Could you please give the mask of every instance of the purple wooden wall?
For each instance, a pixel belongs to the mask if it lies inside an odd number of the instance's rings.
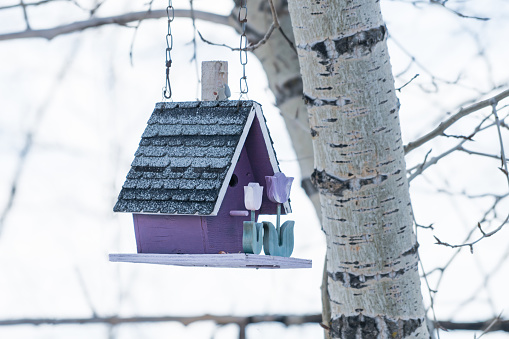
[[[161,215],[139,214],[133,214],[138,253],[161,253],[170,254],[193,253],[206,253],[207,233],[207,224],[205,219],[198,216],[181,216]]]
[[[133,214],[138,253],[157,253],[174,254],[178,253],[197,254],[216,254],[222,251],[229,253],[243,252],[242,245],[243,222],[250,220],[250,217],[233,217],[228,213],[232,210],[245,210],[244,201],[244,187],[250,182],[257,182],[265,188],[260,213],[265,214],[276,214],[276,205],[266,198],[265,176],[274,174],[258,121],[255,117],[244,146],[242,150],[233,175],[237,176],[237,183],[234,187],[229,186],[217,216],[202,217],[198,216],[177,216],[165,215]]]
[[[273,215],[277,214],[277,205],[269,200],[266,194],[266,187],[265,176],[270,176],[274,175],[274,171],[272,167],[261,129],[260,124],[256,115],[251,127],[244,146],[247,152],[251,164],[254,164],[255,168],[254,175],[254,182],[258,182],[262,186],[264,186],[264,192],[262,201],[262,205],[260,209],[260,214]],[[283,207],[281,214],[286,214]],[[270,144],[269,147],[273,147]]]

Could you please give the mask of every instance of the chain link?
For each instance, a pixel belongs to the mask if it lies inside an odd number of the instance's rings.
[[[246,65],[248,61],[247,52],[247,46],[248,42],[246,34],[247,18],[248,11],[247,8],[247,0],[240,0],[240,6],[238,16],[238,20],[241,25],[242,32],[240,38],[240,62],[242,66],[243,71],[242,76],[240,79],[240,89],[241,97],[248,93],[248,89],[246,71]]]
[[[171,23],[174,19],[174,8],[172,4],[172,0],[169,0],[168,6],[166,10],[167,14],[168,22],[168,28],[166,38],[166,43],[167,45],[165,55],[166,53],[166,79],[165,86],[163,89],[163,95],[166,99],[170,99],[172,96],[172,92],[169,75],[170,73],[170,68],[172,63],[171,52],[173,48],[173,37],[171,27]]]

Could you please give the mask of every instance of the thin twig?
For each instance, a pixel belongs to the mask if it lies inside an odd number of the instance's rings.
[[[251,52],[258,48],[262,45],[266,43],[275,29],[276,28],[274,23],[272,23],[269,28],[264,37],[255,44],[254,45],[250,45],[246,48],[241,50],[245,50]],[[208,44],[213,46],[224,47],[229,49],[232,51],[239,51],[242,49],[240,48],[232,47],[228,45],[220,43],[215,43],[208,40],[204,38],[202,34],[198,30],[198,33],[202,41]]]
[[[197,55],[197,43],[196,34],[197,30],[196,25],[196,19],[194,13],[194,4],[193,0],[189,0],[191,13],[191,17],[193,29],[193,37],[191,41],[191,42],[193,46],[193,54],[190,61],[195,63],[195,71],[197,79],[197,97],[198,95],[201,80],[200,79],[200,75],[198,62]]]
[[[25,3],[22,6],[24,7],[34,7],[50,3],[57,2],[67,2],[72,4],[81,9],[90,12],[92,15],[106,0],[99,2],[92,8],[88,9],[82,6],[75,0],[40,0],[42,1]],[[12,5],[8,5],[0,7],[0,11],[2,10],[16,8],[21,6],[21,5],[22,4],[14,4]]]
[[[501,157],[497,155],[480,152],[467,149],[463,147],[461,147],[457,150],[471,155],[475,155],[479,156],[486,157],[494,159],[501,160]],[[506,160],[507,162],[507,157]]]
[[[496,229],[490,232],[487,232],[482,229],[480,221],[477,226],[482,235],[472,242],[455,245],[452,245],[446,242],[441,241],[440,239],[435,236],[436,241],[437,244],[442,245],[453,248],[465,247],[469,247],[471,252],[473,253],[473,246],[483,239],[490,237],[494,235],[500,231],[506,224],[509,220],[509,213],[503,221]],[[507,158],[506,160],[503,144],[503,140],[500,128],[500,122],[496,108],[498,101],[493,98],[490,100],[490,104],[492,107],[492,114],[495,118],[495,124],[497,127],[499,139],[502,165],[501,169],[504,174],[508,184],[508,190],[509,188],[509,177],[507,169]]]
[[[26,25],[26,31],[31,31],[31,25],[30,27],[27,11],[26,6],[23,0],[20,0],[20,2],[19,6],[23,7],[22,8],[24,18]]]
[[[505,155],[503,137],[502,139],[501,129],[501,125],[499,117],[497,111],[496,107],[498,103],[499,102],[494,99],[493,98],[491,103],[492,107],[492,113],[494,116],[499,138],[502,166],[501,170],[504,172],[507,179],[509,186],[509,174],[508,170],[507,159]]]
[[[133,66],[133,53],[134,45],[136,38],[138,32],[142,22],[144,21],[152,10],[152,7],[154,0],[150,0],[148,4],[148,9],[145,16],[139,20],[138,21],[134,28],[134,31],[133,36],[131,42],[129,53],[129,58],[131,66]]]
[[[421,0],[408,1],[400,0],[389,0],[395,2],[397,2],[396,1],[404,3],[410,4],[416,7],[419,7],[418,4],[429,5],[438,5],[445,9],[446,10],[462,18],[469,19],[473,19],[477,20],[484,21],[490,20],[490,18],[476,16],[466,15],[458,11],[452,9],[446,6],[447,1],[449,0],[429,0],[425,1]]]
[[[263,38],[254,44],[250,44],[247,48],[236,48],[229,46],[225,44],[221,44],[212,42],[204,38],[202,34],[198,30],[198,33],[202,41],[210,45],[222,47],[226,47],[232,51],[236,51],[245,50],[251,52],[255,50],[267,42],[272,34],[276,28],[280,30],[280,24],[277,16],[277,12],[274,5],[272,0],[268,0],[270,7],[273,20],[269,28],[263,37]],[[287,36],[283,33],[284,37],[288,40]]]
[[[282,28],[283,27],[278,27],[278,28],[280,32],[284,38],[288,43],[293,51],[297,54],[297,50],[294,44],[291,40],[286,34]]]
[[[479,339],[487,333],[491,331],[491,330],[496,324],[500,322],[502,313],[501,315],[500,313],[483,331],[479,337],[476,338]]]
[[[433,318],[434,323],[437,324],[438,323],[434,306],[434,299],[433,292],[435,292],[431,289],[428,277],[424,268],[424,265],[422,259],[421,259],[419,250],[417,250],[417,255],[420,266],[423,273],[423,277],[427,287],[430,300],[430,307],[432,312]],[[413,207],[411,207],[412,209],[412,213],[414,224],[416,225],[415,234],[417,238],[418,233],[418,229],[417,228],[418,224],[416,220],[415,215],[413,212]],[[435,326],[436,330],[437,338],[440,339],[440,335],[438,326]]]
[[[41,0],[41,1],[24,4],[25,7],[34,6],[40,6],[38,5],[46,4],[52,2],[63,1],[68,2],[71,0]],[[12,4],[14,5],[9,5],[0,7],[0,11],[2,10],[16,8],[20,6],[20,4]]]
[[[474,16],[466,15],[458,11],[452,9],[446,6],[445,7],[445,3],[438,3],[435,1],[429,1],[432,3],[438,4],[450,12],[462,18],[479,20],[480,21],[486,21],[490,20],[490,18],[484,17]]]
[[[415,79],[419,76],[419,74],[415,74],[410,80],[400,87],[396,89],[396,91],[401,92],[401,90],[409,84]]]

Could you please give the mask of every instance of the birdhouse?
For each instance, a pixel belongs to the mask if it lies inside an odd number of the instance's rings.
[[[265,267],[266,263],[261,263],[256,260],[266,261],[270,256],[258,256],[254,254],[244,254],[243,237],[244,223],[251,220],[245,201],[245,187],[252,183],[264,184],[266,176],[274,176],[280,171],[270,135],[260,105],[254,101],[221,101],[164,102],[157,103],[144,131],[133,161],[114,208],[115,212],[132,213],[138,254],[124,260],[118,256],[111,255],[109,260],[147,262],[139,258],[151,258],[160,263],[197,266],[231,266],[214,264],[218,256],[224,261],[229,257],[236,262],[242,261],[241,267],[252,266]],[[281,214],[291,213],[289,201],[278,205],[265,194],[261,197],[261,204],[256,214],[276,214],[280,208]],[[295,265],[296,258],[274,258],[278,262],[282,260]],[[295,266],[310,267],[311,262],[307,260]],[[267,266],[280,267],[287,264],[273,263]]]

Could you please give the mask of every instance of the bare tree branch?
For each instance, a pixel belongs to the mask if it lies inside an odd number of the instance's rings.
[[[487,99],[471,105],[465,108],[462,108],[455,114],[448,119],[439,124],[435,129],[418,139],[405,145],[404,148],[406,154],[419,147],[436,137],[443,134],[444,131],[456,122],[462,118],[466,116],[479,110],[492,105],[492,101],[494,100],[497,102],[509,96],[509,89],[508,89],[491,98]]]
[[[287,326],[322,322],[321,314],[314,314],[312,315],[265,315],[241,316],[221,316],[213,315],[191,316],[186,317],[180,316],[144,316],[122,317],[115,316],[107,317],[75,318],[61,318],[57,319],[45,318],[25,318],[6,320],[0,320],[0,326],[27,325],[41,325],[45,324],[50,325],[87,324],[105,324],[114,325],[134,323],[177,322],[187,326],[192,323],[202,321],[212,321],[219,325],[234,324],[241,326],[245,326],[251,324],[266,322],[276,322],[281,323]]]
[[[147,316],[119,317],[115,316],[107,317],[79,318],[62,318],[58,319],[44,318],[25,318],[6,320],[0,320],[0,326],[33,325],[58,325],[81,324],[95,324],[116,325],[138,323],[177,322],[187,326],[192,323],[202,321],[212,321],[219,325],[236,324],[243,328],[251,324],[270,322],[277,322],[287,326],[309,324],[311,323],[320,324],[322,320],[321,314],[313,314],[309,315],[264,315],[242,316],[225,316],[209,315],[184,317],[174,316]],[[509,332],[509,320],[505,320],[498,318],[475,322],[462,322],[440,321],[436,322],[435,325],[445,329],[478,331],[485,330],[489,327],[489,331],[498,331]]]
[[[88,20],[80,21],[47,29],[33,30],[27,30],[19,32],[0,34],[0,41],[30,38],[44,38],[50,40],[57,36],[85,30],[86,29],[98,27],[106,25],[125,25],[132,22],[147,19],[158,19],[166,16],[166,10],[155,10],[148,13],[147,11],[127,13],[122,15],[99,18],[93,18]],[[196,19],[202,20],[214,23],[229,26],[233,26],[230,22],[229,17],[212,13],[200,11],[194,11],[194,15]],[[191,18],[191,10],[175,10],[175,17],[187,18]]]

